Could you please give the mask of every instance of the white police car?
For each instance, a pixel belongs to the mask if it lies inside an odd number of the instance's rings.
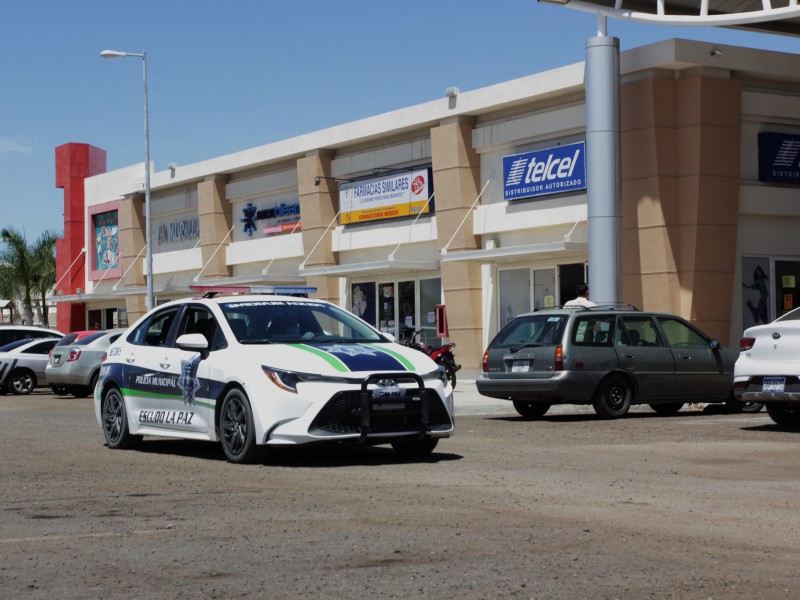
[[[233,287],[198,288],[192,290],[206,292],[202,298],[177,300],[155,308],[139,320],[109,348],[94,394],[96,416],[110,448],[132,448],[146,435],[220,441],[227,458],[234,463],[253,461],[259,447],[319,443],[391,444],[398,453],[419,457],[433,451],[440,437],[450,437],[454,427],[452,390],[441,368],[423,353],[400,345],[355,316],[326,301],[303,298],[315,288]],[[218,296],[222,291],[247,294]]]

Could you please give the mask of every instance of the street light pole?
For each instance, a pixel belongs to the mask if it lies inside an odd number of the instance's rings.
[[[153,284],[153,266],[151,228],[151,199],[150,176],[149,137],[148,103],[147,80],[147,70],[146,53],[130,53],[111,50],[105,50],[100,53],[100,57],[111,59],[129,57],[137,57],[142,59],[143,71],[144,111],[144,143],[145,165],[145,224],[146,228],[145,239],[146,250],[145,269],[147,290],[146,297],[146,306],[148,311],[155,307]]]

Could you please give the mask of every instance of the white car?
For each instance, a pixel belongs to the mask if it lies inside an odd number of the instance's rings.
[[[46,367],[48,363],[48,354],[59,340],[55,337],[50,338],[24,339],[15,341],[0,347],[0,392],[18,395],[26,395],[31,393],[35,387],[47,386]]]
[[[398,453],[417,457],[431,453],[441,438],[451,436],[454,426],[452,389],[441,368],[425,354],[400,345],[354,315],[326,301],[304,298],[313,288],[245,288],[247,295],[216,295],[220,292],[244,290],[212,287],[203,297],[169,302],[154,309],[140,319],[108,349],[94,393],[96,416],[110,449],[134,447],[144,435],[218,441],[231,462],[252,462],[259,448],[316,443],[391,444]]]
[[[779,425],[800,428],[800,307],[780,317],[771,323],[751,327],[744,331],[740,344],[740,355],[735,364],[734,371],[734,393],[737,399],[746,402],[757,402],[764,403],[771,418]]]

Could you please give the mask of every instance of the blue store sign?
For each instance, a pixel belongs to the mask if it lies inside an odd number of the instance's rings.
[[[772,132],[763,132],[758,134],[759,181],[767,182],[800,183],[800,165],[798,164],[800,156],[800,135],[794,135]]]
[[[586,189],[585,141],[572,144],[531,152],[503,157],[504,200],[512,200]]]

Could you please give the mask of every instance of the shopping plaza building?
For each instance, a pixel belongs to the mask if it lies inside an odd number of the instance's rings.
[[[441,99],[188,165],[173,166],[151,174],[151,218],[154,292],[158,303],[197,294],[190,285],[309,285],[317,288],[316,296],[344,306],[379,328],[402,338],[408,330],[423,329],[429,343],[445,338],[456,343],[459,359],[467,368],[477,368],[487,342],[513,315],[566,302],[592,266],[588,254],[586,155],[586,115],[583,62],[472,91],[449,90]],[[800,165],[800,56],[676,39],[625,51],[620,54],[621,155],[621,301],[641,308],[680,314],[720,340],[735,347],[745,326],[767,321],[800,304]],[[87,144],[71,143],[56,148],[56,184],[65,190],[64,235],[57,248],[58,328],[66,332],[97,322],[106,327],[130,324],[145,312],[145,259],[144,164],[107,172],[105,151]]]

